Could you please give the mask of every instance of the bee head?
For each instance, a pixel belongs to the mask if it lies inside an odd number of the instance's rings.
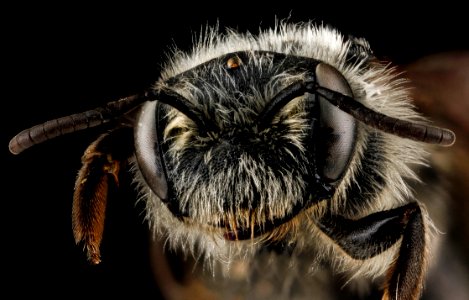
[[[146,218],[158,237],[164,238],[171,248],[213,263],[230,262],[237,258],[251,257],[268,244],[299,253],[331,249],[314,246],[323,238],[316,239],[313,235],[327,233],[328,216],[334,215],[352,221],[366,213],[391,208],[411,195],[406,179],[418,179],[410,166],[424,163],[425,150],[416,141],[449,146],[455,142],[455,134],[449,130],[431,126],[413,109],[405,86],[393,70],[375,59],[365,39],[345,38],[335,30],[310,24],[284,25],[255,35],[232,32],[224,36],[211,32],[196,45],[192,54],[176,51],[153,87],[141,93],[110,102],[94,109],[48,121],[24,130],[11,139],[8,149],[16,155],[32,146],[62,135],[96,127],[103,133],[88,146],[82,158],[82,166],[76,179],[72,210],[72,225],[76,244],[83,244],[91,263],[100,263],[100,245],[103,235],[108,191],[119,184],[119,171],[131,161],[145,206]],[[346,239],[341,239],[349,223],[342,223],[331,237],[345,250],[355,251],[355,239],[363,240],[361,220]],[[390,244],[385,235],[382,243],[370,249]],[[415,252],[420,252],[422,245],[417,241]],[[415,220],[412,230],[423,224]],[[401,223],[398,232],[408,226]],[[376,231],[374,224],[368,231]],[[403,241],[411,237],[404,234]]]
[[[404,148],[389,156],[388,165],[400,170],[390,175],[375,167],[361,168],[363,178],[372,178],[368,185],[376,184],[378,178],[395,178],[411,173],[405,165],[422,158],[415,146],[408,147],[398,137],[434,144],[451,145],[455,140],[455,134],[448,130],[430,126],[411,109],[405,92],[387,67],[377,64],[365,40],[353,38],[346,40],[338,33],[326,28],[285,26],[276,31],[266,31],[257,38],[232,34],[225,38],[209,38],[200,43],[192,55],[176,54],[155,86],[143,93],[108,103],[103,107],[45,122],[22,131],[11,140],[9,146],[11,152],[17,154],[30,147],[61,135],[107,124],[114,126],[115,132],[91,145],[103,146],[109,140],[113,141],[103,156],[114,153],[122,160],[135,156],[138,181],[151,193],[147,200],[147,212],[149,221],[164,219],[156,228],[179,227],[183,233],[174,237],[190,236],[189,229],[182,227],[188,223],[223,232],[228,239],[252,238],[271,232],[322,201],[332,199],[331,206],[339,206],[348,186],[356,179],[354,171],[359,170],[364,148],[374,143],[366,138],[373,135],[378,142],[377,149],[393,146]],[[377,162],[380,155],[368,154],[366,161]],[[404,184],[397,184],[393,191],[406,190]],[[116,170],[106,164],[103,171]],[[122,152],[114,147],[122,142]],[[123,138],[117,134],[125,127]],[[92,165],[85,165],[85,174]],[[134,147],[129,142],[133,137]]]

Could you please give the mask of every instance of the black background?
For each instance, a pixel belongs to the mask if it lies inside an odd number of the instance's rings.
[[[313,20],[334,26],[344,33],[367,38],[378,57],[383,57],[404,64],[431,53],[454,50],[469,49],[467,34],[469,27],[462,7],[424,6],[413,12],[406,6],[391,3],[373,7],[310,4],[295,7],[270,5],[253,9],[248,3],[220,2],[219,6],[199,5],[187,6],[180,3],[171,3],[165,8],[156,5],[143,7],[113,4],[103,8],[82,5],[21,5],[2,9],[1,47],[2,51],[1,151],[3,171],[1,205],[3,265],[1,269],[4,276],[2,283],[18,296],[25,295],[64,296],[122,295],[128,293],[138,298],[155,298],[159,291],[153,284],[147,256],[147,225],[144,221],[141,204],[135,203],[136,196],[129,182],[121,185],[122,191],[112,196],[107,215],[105,233],[102,250],[103,262],[98,266],[88,266],[81,250],[74,244],[71,228],[71,202],[75,177],[80,166],[80,158],[87,145],[96,138],[98,132],[93,130],[59,138],[35,147],[18,156],[10,155],[7,146],[9,139],[20,130],[47,120],[96,107],[109,101],[141,91],[158,78],[161,65],[170,46],[176,45],[183,50],[190,49],[192,41],[203,26],[219,23],[221,28],[227,26],[243,31],[258,32],[259,27],[269,28],[279,19],[289,18],[294,22]]]

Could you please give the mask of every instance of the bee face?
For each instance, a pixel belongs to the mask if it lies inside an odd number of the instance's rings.
[[[144,106],[135,135],[136,139],[137,160],[146,182],[176,217],[184,217],[191,223],[222,228],[228,239],[243,239],[257,236],[289,221],[302,211],[323,200],[330,199],[347,169],[355,149],[356,121],[315,94],[305,93],[299,96],[279,96],[292,83],[310,76],[319,84],[329,85],[347,94],[352,95],[348,82],[330,66],[325,66],[316,60],[303,57],[291,57],[278,53],[263,51],[244,51],[225,55],[193,68],[160,84],[160,89],[170,90],[183,96],[191,106],[194,120],[175,108],[155,101]],[[161,169],[148,169],[148,165],[159,165]],[[156,124],[146,131],[143,124]],[[162,180],[155,180],[154,174],[161,174]],[[157,164],[153,161],[155,156],[159,159]],[[279,104],[279,97],[286,103]]]

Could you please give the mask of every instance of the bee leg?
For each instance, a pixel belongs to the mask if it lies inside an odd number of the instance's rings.
[[[424,270],[426,265],[425,228],[421,210],[417,203],[411,203],[404,206],[385,211],[374,213],[358,220],[347,219],[341,216],[326,216],[317,222],[318,227],[331,238],[347,253],[354,259],[364,260],[376,256],[391,247],[402,237],[401,245],[393,265],[388,269],[383,299],[397,299],[401,300],[416,299],[420,296],[423,285]]]
[[[132,153],[133,149],[133,134],[130,128],[125,127],[117,129],[102,135],[89,146],[82,157],[82,166],[76,179],[72,210],[72,225],[75,240],[77,244],[82,243],[87,254],[89,262],[97,265],[100,261],[100,251],[99,249],[103,234],[105,213],[109,188],[113,184],[118,185],[118,175],[122,165]]]

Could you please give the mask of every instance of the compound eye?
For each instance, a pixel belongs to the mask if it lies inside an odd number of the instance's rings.
[[[157,101],[151,101],[143,104],[140,112],[137,118],[137,125],[134,131],[136,159],[140,170],[146,182],[152,190],[160,199],[165,200],[168,198],[168,186],[162,162],[162,156],[158,142],[158,136],[156,118],[156,109]]]
[[[351,116],[333,105],[321,96],[319,96],[320,116],[320,132],[316,150],[318,154],[317,163],[322,176],[329,182],[335,182],[342,178],[351,160],[355,148],[357,121]],[[331,66],[320,62],[316,68],[316,79],[319,86],[323,87],[348,96],[353,97],[352,91],[347,81],[340,72]]]

